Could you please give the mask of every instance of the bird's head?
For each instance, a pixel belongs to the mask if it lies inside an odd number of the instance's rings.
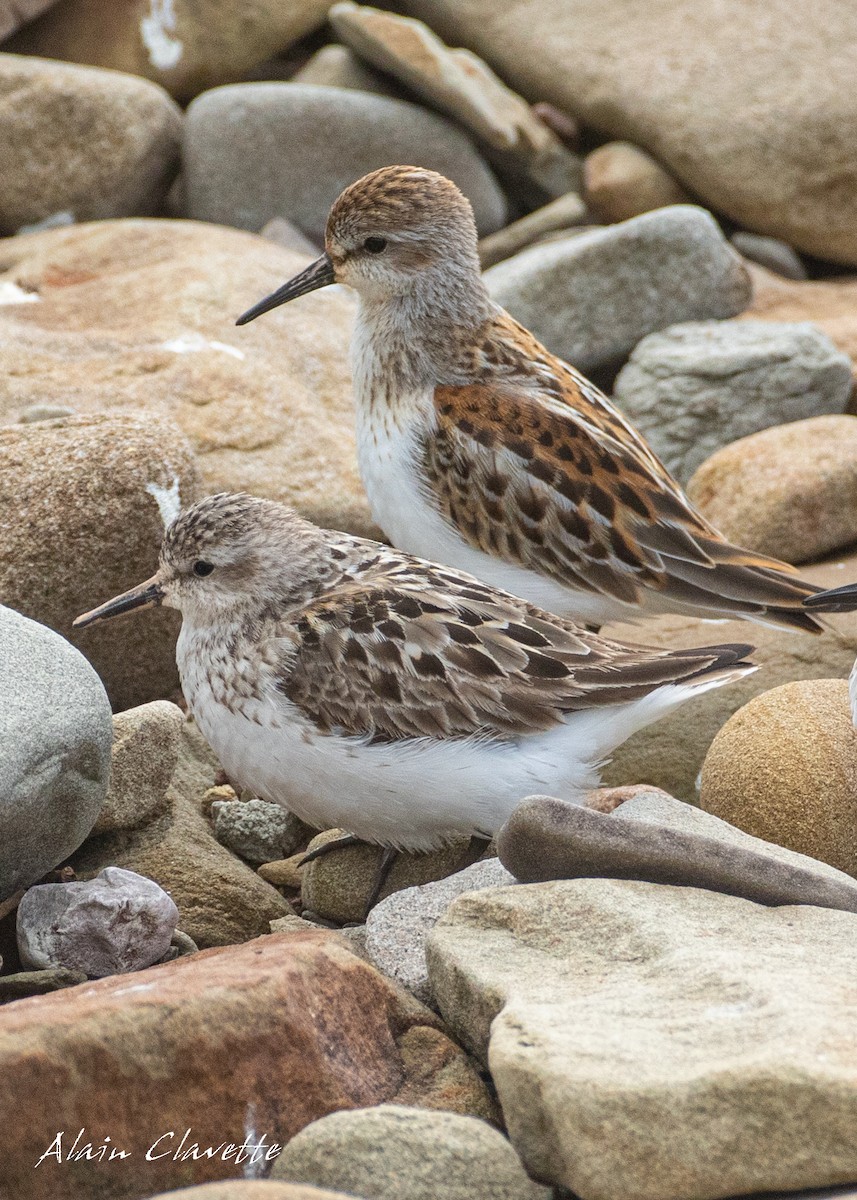
[[[137,609],[158,605],[179,609],[186,618],[199,625],[249,616],[270,608],[283,609],[310,596],[324,556],[324,534],[284,505],[243,494],[222,493],[206,498],[180,514],[165,532],[156,573],[150,579],[75,619],[75,627],[87,626]]]
[[[408,295],[423,286],[441,293],[446,280],[451,289],[463,276],[479,280],[479,264],[476,226],[470,204],[454,183],[436,172],[413,166],[384,167],[356,181],[339,196],[332,208],[327,222],[324,254],[287,283],[242,315],[237,323],[244,324],[282,304],[331,283],[346,284],[367,300],[384,302]]]

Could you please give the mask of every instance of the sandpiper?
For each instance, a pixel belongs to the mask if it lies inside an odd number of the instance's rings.
[[[394,545],[413,554],[455,566],[544,608],[595,624],[665,611],[711,618],[734,616],[817,632],[819,624],[800,603],[817,589],[784,563],[730,545],[693,506],[645,442],[599,389],[544,347],[490,299],[480,274],[475,223],[470,205],[452,181],[420,167],[396,166],[374,171],[347,188],[333,205],[327,224],[325,254],[238,320],[241,325],[285,302],[332,283],[346,284],[358,292],[359,304],[352,350],[360,469],[374,517]]]
[[[396,849],[430,850],[457,833],[490,837],[524,796],[539,791],[577,803],[598,780],[598,768],[621,742],[683,701],[754,671],[744,644],[669,651],[612,642],[466,575],[364,539],[319,529],[283,505],[244,494],[217,494],[181,513],[166,531],[155,576],[74,621],[80,627],[156,603],[178,608],[183,616],[176,657],[188,706],[233,783],[288,808],[317,829],[340,827],[361,840]]]

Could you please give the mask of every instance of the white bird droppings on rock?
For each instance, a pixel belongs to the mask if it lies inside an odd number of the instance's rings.
[[[182,41],[170,35],[177,27],[173,0],[150,0],[150,14],[141,18],[140,25],[140,34],[149,56],[150,63],[158,70],[171,70],[181,61],[184,49]]]
[[[37,292],[27,291],[12,281],[0,281],[0,305],[6,305],[37,302],[40,298]]]
[[[215,350],[241,360],[245,359],[245,353],[236,347],[220,341],[207,339],[197,332],[182,335],[163,343],[161,348],[177,354],[201,352],[207,350]]]
[[[169,488],[151,482],[146,485],[145,491],[155,499],[165,528],[172,524],[181,510],[180,489],[180,479],[175,475]]]

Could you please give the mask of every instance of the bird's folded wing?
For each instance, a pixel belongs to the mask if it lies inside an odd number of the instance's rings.
[[[710,647],[676,651],[625,646],[601,638],[458,573],[439,568],[425,568],[418,578],[392,575],[373,584],[340,587],[315,601],[282,636],[291,644],[276,686],[321,730],[396,740],[418,737],[487,736],[510,738],[552,728],[570,711],[637,700],[662,684],[683,681],[738,662],[750,647]]]
[[[439,386],[435,392],[435,426],[422,446],[423,472],[436,507],[472,546],[554,578],[573,589],[601,593],[635,606],[643,603],[645,589],[658,590],[692,609],[752,613],[776,606],[799,608],[802,598],[816,590],[787,565],[728,544],[690,503],[653,453],[602,394],[567,367],[564,371],[519,387],[512,381],[495,385]]]

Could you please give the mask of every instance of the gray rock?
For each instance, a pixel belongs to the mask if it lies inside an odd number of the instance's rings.
[[[426,942],[431,931],[454,899],[461,894],[483,888],[513,884],[516,880],[495,857],[480,861],[437,882],[407,888],[393,894],[374,907],[368,915],[365,928],[366,951],[370,961],[387,976],[395,979],[408,989],[423,1003],[432,1004],[425,952]]]
[[[384,1104],[377,1107],[337,1112],[313,1122],[294,1136],[274,1162],[271,1178],[340,1189],[377,1200],[488,1200],[548,1200],[550,1192],[528,1178],[512,1146],[498,1131],[480,1119],[448,1112]]]
[[[680,482],[686,482],[701,463],[720,447],[769,427],[815,416],[844,413],[851,391],[851,361],[823,332],[809,322],[793,323],[742,320],[680,324],[645,338],[638,344],[616,379],[614,398]]]
[[[158,961],[168,950],[179,918],[178,909],[167,893],[154,881],[118,867],[107,867],[90,881],[37,885],[26,892],[18,908],[16,928],[19,954],[24,965],[37,969],[60,967],[82,972],[92,978],[140,970]]]
[[[250,863],[259,864],[284,858],[293,853],[310,835],[308,828],[300,819],[279,805],[256,799],[245,801],[215,801],[210,808],[215,836],[220,843]]]
[[[705,890],[620,880],[579,879],[476,892],[458,898],[435,928],[428,942],[429,974],[443,1016],[454,1033],[489,1062],[510,1137],[530,1174],[587,1197],[682,1200],[826,1186],[857,1178],[857,1146],[848,1133],[857,1122],[852,1013],[857,979],[857,915],[806,906],[771,908]]]
[[[260,231],[260,236],[284,248],[306,256],[310,259],[317,257],[320,252],[320,247],[311,242],[298,228],[289,221],[281,217],[276,217],[266,223]]]
[[[789,851],[748,835],[711,815],[684,816],[685,803],[655,794],[630,800],[610,815],[545,796],[533,796],[523,801],[505,824],[497,840],[500,859],[517,880],[528,883],[563,878],[593,877],[638,880],[718,891],[768,905],[806,904],[857,913],[857,882],[844,873],[807,856]]]
[[[801,281],[808,279],[808,273],[800,257],[790,245],[777,238],[745,231],[736,231],[730,239],[736,250],[746,258],[751,260],[786,278]]]
[[[443,118],[408,103],[352,90],[293,83],[258,83],[217,88],[199,97],[188,109],[184,150],[189,216],[255,231],[276,215],[288,218],[315,241],[322,242],[329,208],[342,190],[362,175],[385,165],[414,162],[452,178],[472,203],[480,233],[490,233],[506,223],[506,201],[494,177],[466,136]]]
[[[709,213],[695,206],[678,205],[647,213],[617,225],[527,249],[486,272],[485,279],[493,299],[538,336],[550,349],[583,371],[618,365],[644,336],[679,322],[735,316],[746,308],[752,296],[748,272]]]
[[[186,718],[178,706],[167,701],[154,701],[113,716],[113,740],[110,784],[104,805],[93,828],[95,834],[138,828],[167,807],[166,793],[178,760],[181,733]]]
[[[108,784],[112,735],[110,706],[99,678],[82,654],[56,633],[0,605],[0,661],[3,665],[3,687],[0,691],[0,901],[31,884],[69,856],[88,835],[102,807]]]

